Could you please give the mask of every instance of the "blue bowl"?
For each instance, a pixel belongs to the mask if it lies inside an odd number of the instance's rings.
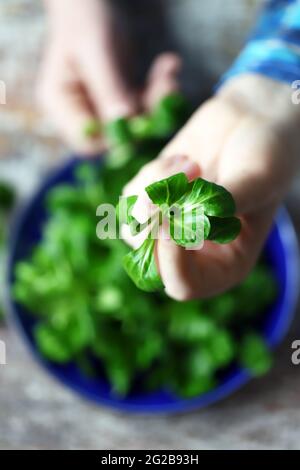
[[[6,282],[6,295],[7,307],[15,324],[38,362],[54,377],[66,386],[81,396],[98,404],[129,412],[150,413],[169,413],[180,412],[207,406],[220,400],[231,394],[251,379],[249,373],[241,368],[233,367],[223,376],[221,382],[213,391],[192,399],[181,399],[163,390],[146,394],[136,390],[127,398],[119,399],[111,395],[109,383],[102,378],[88,378],[83,375],[73,362],[67,365],[58,365],[45,360],[40,354],[36,347],[33,336],[33,329],[35,321],[22,306],[14,301],[11,290],[14,280],[14,268],[17,262],[26,258],[40,239],[43,225],[47,218],[47,213],[45,207],[45,197],[50,189],[62,183],[75,184],[74,170],[78,164],[78,159],[73,159],[64,166],[49,176],[26,206],[22,208],[16,216],[11,230]],[[299,282],[299,263],[297,239],[292,223],[286,210],[282,207],[278,212],[273,228],[265,246],[265,255],[278,281],[279,289],[277,300],[263,315],[262,332],[269,344],[272,348],[279,344],[286,334],[294,315],[298,296]]]

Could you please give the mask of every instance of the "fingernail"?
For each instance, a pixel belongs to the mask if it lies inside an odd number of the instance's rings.
[[[191,180],[195,178],[200,175],[200,169],[198,165],[186,156],[180,155],[182,156],[176,156],[171,159],[172,161],[171,160],[170,170],[178,172],[182,172],[186,174],[189,180]]]

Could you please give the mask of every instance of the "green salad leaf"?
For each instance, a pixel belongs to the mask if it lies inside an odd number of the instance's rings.
[[[234,216],[235,212],[235,205],[232,195],[223,187],[199,178],[190,183],[184,173],[179,173],[168,178],[155,182],[145,188],[150,199],[159,209],[159,226],[165,219],[168,223],[171,237],[175,243],[184,248],[194,248],[201,245],[206,239],[221,244],[232,242],[239,235],[241,228],[241,221]],[[148,240],[137,250],[127,255],[124,260],[124,267],[131,278],[142,290],[151,291],[163,286],[158,281],[159,276],[156,269],[154,269],[155,263],[154,256],[155,240]],[[130,214],[137,200],[137,196],[127,197],[128,209],[126,214],[119,205],[119,216],[123,222],[131,226],[131,234],[137,234],[132,228],[133,224],[139,227],[139,232],[143,231],[151,222],[148,222],[140,227]],[[143,255],[146,259],[143,264]]]
[[[183,201],[185,204],[196,205],[202,204],[205,214],[208,216],[223,217],[221,218],[232,217],[235,213],[235,203],[231,194],[223,187],[214,183],[205,180],[201,178],[198,178],[189,184],[189,191],[183,197]],[[182,203],[179,199],[178,204]]]
[[[247,369],[255,376],[259,376],[263,375],[271,369],[273,361],[270,350],[266,343],[261,336],[256,333],[252,332],[253,333],[247,333],[243,338],[240,346],[239,359],[241,364]]]
[[[210,226],[210,230],[207,239],[215,242],[220,244],[224,244],[229,243],[235,239],[239,234],[241,230],[241,223],[239,219],[235,217],[220,218],[216,217],[209,217]]]
[[[179,173],[170,177],[156,182],[146,187],[146,191],[149,197],[153,203],[159,206],[164,205],[168,206],[169,208],[175,203],[184,195],[186,194],[189,188],[189,183],[187,177],[184,173]]]
[[[131,136],[129,128],[128,121],[124,118],[120,118],[106,124],[105,129],[105,135],[107,139],[110,146],[114,146],[119,145],[126,144],[131,142]]]
[[[163,285],[155,263],[154,254],[155,240],[148,237],[138,249],[130,251],[123,259],[123,266],[130,277],[139,288],[147,292],[151,292],[159,289],[163,287]]]

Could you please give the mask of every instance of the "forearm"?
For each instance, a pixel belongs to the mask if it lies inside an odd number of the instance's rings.
[[[268,2],[266,7],[259,19],[244,49],[228,72],[222,78],[221,83],[234,76],[246,73],[255,73],[290,84],[296,80],[300,80],[300,0],[273,0]]]

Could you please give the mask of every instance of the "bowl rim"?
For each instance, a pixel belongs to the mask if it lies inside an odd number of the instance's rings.
[[[244,369],[240,368],[229,378],[224,382],[220,383],[215,389],[203,395],[189,399],[178,398],[174,402],[148,405],[129,402],[112,398],[108,399],[100,395],[96,397],[88,389],[84,389],[76,383],[60,374],[51,367],[51,361],[44,360],[37,350],[36,346],[29,340],[28,335],[21,322],[20,315],[11,294],[11,279],[14,263],[14,257],[19,241],[19,234],[28,214],[38,198],[54,183],[58,175],[74,166],[82,160],[77,158],[72,158],[48,174],[30,197],[15,209],[10,225],[10,239],[8,245],[8,255],[5,261],[4,294],[4,300],[5,308],[8,313],[8,322],[12,324],[19,333],[34,359],[49,377],[65,386],[71,391],[95,404],[121,411],[143,414],[170,414],[186,412],[206,407],[228,397],[252,379],[251,375]],[[281,205],[274,220],[274,225],[278,231],[279,238],[282,242],[285,258],[288,259],[286,274],[286,285],[281,310],[280,320],[270,336],[269,341],[273,348],[284,339],[294,317],[299,295],[300,268],[299,263],[300,259],[298,241],[294,225],[286,208]]]

